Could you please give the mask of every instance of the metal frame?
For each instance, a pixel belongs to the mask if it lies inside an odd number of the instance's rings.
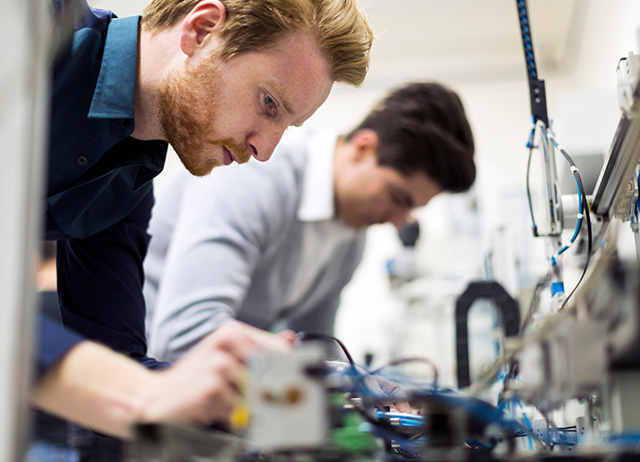
[[[0,355],[0,462],[10,462],[22,460],[28,439],[28,406],[32,372],[32,355],[35,312],[34,255],[41,233],[41,214],[47,91],[47,32],[50,28],[49,4],[44,0],[0,0],[0,56],[4,57],[0,71],[0,137],[3,152],[0,156],[0,215],[3,221],[0,230]]]

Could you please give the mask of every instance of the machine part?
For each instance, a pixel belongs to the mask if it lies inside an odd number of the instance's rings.
[[[537,71],[531,33],[531,27],[529,19],[526,0],[516,0],[516,4],[519,20],[522,41],[529,83],[531,109],[534,122],[541,121],[545,126],[549,126],[549,122],[547,112],[546,98],[544,81],[538,79]]]
[[[544,419],[534,419],[532,422],[532,430],[535,435],[542,441],[546,443],[550,442],[550,435],[548,422]]]
[[[420,235],[420,225],[418,221],[410,221],[400,228],[398,232],[399,237],[404,247],[415,247]]]
[[[549,318],[533,333],[526,336],[523,340],[523,349],[520,357],[520,382],[512,384],[524,401],[536,405],[542,409],[551,410],[559,407],[567,400],[574,398],[587,397],[594,391],[601,390],[605,382],[608,364],[606,335],[607,327],[602,323],[589,319],[579,319],[565,313],[560,313]]]
[[[470,377],[469,350],[468,318],[469,310],[475,301],[479,299],[486,299],[495,303],[500,324],[506,337],[514,336],[518,334],[520,326],[520,312],[518,304],[504,289],[501,285],[494,281],[471,282],[466,290],[456,301],[456,350],[458,387],[463,388],[469,386],[471,382]]]
[[[636,262],[621,262],[616,255],[605,252],[601,255],[599,263],[586,282],[576,302],[575,310],[581,313],[587,314],[589,318],[603,325],[606,330],[606,344],[609,366],[616,370],[627,370],[640,368],[640,281],[638,277],[638,266]]]
[[[5,371],[0,378],[0,462],[23,460],[29,437],[28,423],[34,377],[33,371],[37,305],[34,276],[35,272],[34,252],[41,238],[45,174],[48,119],[50,115],[49,93],[52,53],[60,50],[52,43],[56,34],[69,36],[70,30],[57,22],[52,26],[51,2],[29,0],[17,2],[2,1],[0,54],[2,58],[0,69],[0,138],[5,154],[0,159],[0,187],[2,223],[0,230],[0,304],[2,308],[0,315],[0,361]]]
[[[216,430],[176,424],[164,424],[162,425],[141,425],[134,427],[134,439],[125,445],[125,461],[130,462],[177,462],[230,461],[236,461],[239,455],[252,449],[246,441],[236,436]]]
[[[633,213],[636,206],[636,192],[635,179],[633,178],[623,184],[618,194],[618,198],[613,205],[613,217],[618,218],[624,221],[628,220]]]
[[[640,430],[640,401],[638,398],[638,383],[640,383],[640,373],[636,370],[628,370],[626,371],[615,371],[611,374],[610,381],[610,389],[611,429],[614,434],[629,433],[633,433],[637,434]]]
[[[636,116],[640,112],[640,108],[638,102],[638,85],[640,78],[640,58],[637,54],[629,53],[628,57],[620,59],[616,70],[617,74],[618,102],[621,108],[627,117],[632,118]]]
[[[552,141],[553,137],[548,128],[539,120],[532,129],[527,144],[529,151],[527,164],[526,187],[534,237],[559,237],[562,232],[562,202],[559,193],[559,184],[555,156],[555,147]],[[540,161],[543,190],[540,195],[533,195],[530,187],[531,165],[534,148],[541,151]]]
[[[316,370],[323,365],[325,350],[321,344],[302,344],[287,354],[259,353],[251,357],[249,363],[250,378],[248,383],[247,398],[250,415],[250,425],[248,431],[248,437],[258,448],[270,450],[318,447],[327,442],[329,427],[329,407],[327,395],[323,382],[316,374],[309,374],[309,370]]]
[[[627,202],[629,194],[628,184],[632,179],[640,158],[640,123],[636,116],[638,109],[640,70],[640,56],[629,53],[629,57],[620,60],[617,71],[618,77],[618,83],[619,103],[624,112],[621,117],[604,166],[596,184],[592,209],[597,214],[609,219],[616,215],[615,210],[628,210]],[[616,202],[625,202],[624,206],[617,206]]]

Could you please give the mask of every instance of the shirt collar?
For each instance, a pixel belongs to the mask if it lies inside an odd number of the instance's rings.
[[[323,131],[312,136],[302,183],[302,192],[297,214],[298,219],[303,222],[330,220],[335,218],[334,195],[334,174],[333,170],[336,145],[338,137],[334,132]]]
[[[133,16],[119,19],[114,19],[109,23],[100,71],[89,114],[89,118],[134,118],[134,96],[136,79],[138,48],[138,24],[141,16]]]

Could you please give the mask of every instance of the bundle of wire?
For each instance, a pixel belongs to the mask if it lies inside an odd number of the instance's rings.
[[[573,160],[569,155],[566,150],[561,147],[547,128],[540,120],[532,128],[530,136],[527,145],[529,152],[527,164],[526,183],[526,189],[534,236],[539,236],[537,225],[534,215],[530,187],[530,169],[532,156],[535,145],[536,133],[539,131],[544,139],[551,143],[552,147],[559,151],[567,162],[575,179],[579,201],[578,208],[577,223],[572,236],[569,241],[556,252],[551,258],[551,263],[554,268],[557,264],[557,260],[575,241],[579,234],[584,222],[586,222],[587,234],[587,253],[584,267],[581,275],[577,283],[561,305],[560,310],[563,310],[570,299],[582,281],[588,269],[592,252],[593,241],[592,228],[586,192],[578,169]],[[545,157],[549,158],[547,151],[547,143],[540,143],[544,152]],[[551,185],[547,185],[548,189],[552,189]]]
[[[331,380],[335,384],[339,384],[335,391],[359,398],[362,404],[355,409],[369,425],[369,430],[372,434],[392,443],[399,449],[398,453],[405,457],[416,456],[429,445],[425,436],[427,416],[400,413],[384,410],[386,404],[403,399],[412,404],[434,403],[453,412],[463,412],[475,425],[478,430],[469,436],[466,443],[469,447],[480,449],[491,449],[497,441],[485,439],[484,430],[489,427],[499,430],[505,438],[530,437],[539,447],[543,446],[533,433],[528,423],[524,424],[508,416],[503,410],[485,401],[457,390],[439,385],[437,368],[433,362],[426,358],[415,357],[398,359],[371,371],[356,365],[346,346],[335,337],[325,334],[309,332],[301,332],[298,336],[300,341],[318,340],[335,342],[340,346],[349,362],[349,366],[333,370],[331,374],[342,380]],[[396,371],[393,367],[409,363],[422,363],[427,365],[433,370],[433,381],[426,382]],[[375,385],[382,382],[392,384],[404,392],[400,396],[391,390],[385,392]]]

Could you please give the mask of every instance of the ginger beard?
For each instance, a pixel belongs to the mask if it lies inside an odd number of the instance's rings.
[[[247,150],[231,138],[216,138],[215,125],[217,111],[215,105],[217,93],[218,69],[213,56],[192,68],[183,71],[173,70],[162,82],[158,91],[159,111],[159,118],[165,137],[175,150],[186,169],[195,176],[204,176],[210,173],[213,168],[223,165],[221,161],[212,155],[214,150],[221,150],[213,146],[225,146],[233,155],[239,163],[247,163],[251,156]]]

